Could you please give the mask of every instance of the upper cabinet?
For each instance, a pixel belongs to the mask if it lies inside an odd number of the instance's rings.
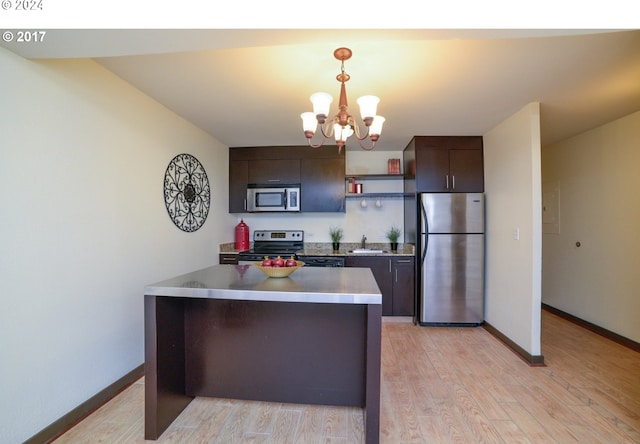
[[[337,152],[337,148],[329,146],[315,149],[308,146],[287,146],[285,147],[251,147],[229,148],[229,213],[237,213],[246,212],[246,192],[248,184],[277,185],[301,184],[300,199],[302,212],[345,212],[345,154]]]
[[[412,177],[412,184],[417,192],[484,192],[483,153],[482,136],[415,136],[405,151],[405,168],[409,167]]]
[[[300,170],[301,174],[301,212],[345,212],[345,156],[332,158],[306,158],[301,160]]]
[[[246,211],[246,193],[248,181],[248,160],[229,160],[229,213],[240,213]]]
[[[248,162],[248,183],[253,184],[285,185],[292,184],[299,184],[301,180],[300,167],[300,159],[255,159]]]

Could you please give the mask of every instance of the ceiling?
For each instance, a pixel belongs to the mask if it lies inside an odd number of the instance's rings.
[[[387,118],[376,150],[403,150],[413,135],[482,135],[532,101],[541,103],[542,146],[557,142],[636,111],[640,110],[640,30],[405,30],[214,30],[51,30],[41,45],[2,44],[7,48],[27,58],[90,58],[228,146],[305,145],[299,113],[312,110],[308,97],[316,91],[326,91],[334,97],[332,114],[336,112],[340,84],[335,80],[341,65],[333,56],[334,49],[343,46],[351,48],[354,56],[344,64],[351,79],[346,85],[351,114],[360,118],[356,100],[360,95],[373,94],[380,97],[378,113]],[[347,150],[359,149],[353,136],[347,143]]]

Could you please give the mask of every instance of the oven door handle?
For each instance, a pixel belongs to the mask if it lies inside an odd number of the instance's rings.
[[[316,267],[344,267],[344,259],[341,260],[334,257],[332,258],[321,258],[317,257],[309,258],[305,258],[304,256],[297,257],[301,261],[305,262],[305,266]]]

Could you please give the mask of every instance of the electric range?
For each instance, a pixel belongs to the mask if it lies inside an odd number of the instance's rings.
[[[296,255],[297,252],[303,250],[304,244],[304,230],[256,230],[253,234],[253,248],[238,254],[239,263],[249,263],[263,260],[266,255],[272,259],[279,256],[285,259]]]

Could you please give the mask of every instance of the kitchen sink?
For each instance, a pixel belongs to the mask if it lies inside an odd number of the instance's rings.
[[[363,248],[365,249],[361,249],[349,250],[348,253],[362,254],[371,253],[375,254],[376,253],[387,253],[389,252],[385,250],[375,249],[371,249]]]

